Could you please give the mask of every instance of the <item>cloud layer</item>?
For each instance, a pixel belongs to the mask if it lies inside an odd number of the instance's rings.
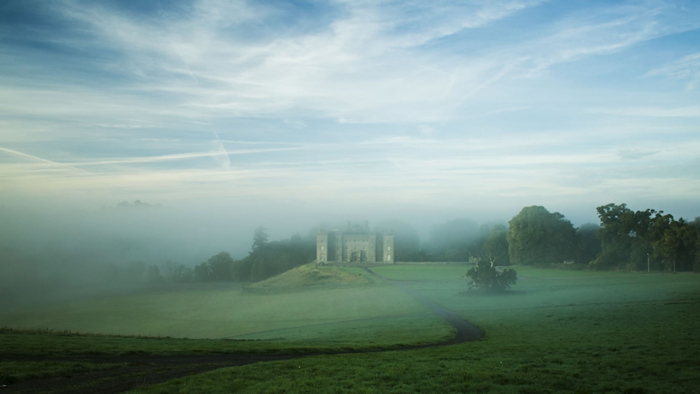
[[[166,8],[126,3],[64,0],[6,5],[6,26],[0,29],[0,52],[5,60],[0,68],[0,179],[5,199],[20,199],[26,195],[110,201],[148,196],[149,201],[193,201],[212,196],[304,201],[328,204],[442,204],[455,205],[466,197],[474,204],[488,204],[500,199],[522,204],[551,202],[559,207],[620,201],[698,201],[700,180],[689,168],[700,159],[698,71],[700,58],[693,43],[700,39],[700,8],[694,2],[668,1],[581,3],[514,0],[450,2],[351,1],[288,3],[201,0],[176,2]]]

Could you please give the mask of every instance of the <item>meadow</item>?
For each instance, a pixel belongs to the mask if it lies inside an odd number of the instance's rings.
[[[135,393],[321,392],[403,393],[408,392],[498,392],[510,393],[561,392],[693,393],[700,385],[700,275],[550,270],[515,266],[521,278],[510,291],[496,295],[466,290],[465,266],[396,266],[371,268],[376,274],[402,282],[481,328],[486,336],[479,341],[444,347],[370,353],[314,355],[292,360],[266,362],[212,371],[139,388]],[[119,353],[120,343],[139,353],[187,354],[208,353],[218,344],[217,352],[323,351],[376,349],[443,341],[450,336],[452,329],[391,284],[374,282],[363,286],[323,286],[271,294],[248,293],[240,290],[194,290],[189,292],[146,294],[68,304],[42,312],[34,311],[3,317],[2,324],[28,328],[47,327],[106,333],[132,333],[165,336],[156,320],[165,318],[166,311],[172,314],[168,333],[192,337],[200,320],[200,337],[250,339],[255,341],[131,338],[11,332],[0,333],[3,356],[36,354],[51,355],[50,344],[56,342],[55,352],[69,350],[75,354],[97,350],[104,354]],[[113,312],[130,321],[115,328],[107,317],[92,321],[106,305],[116,306]]]
[[[427,343],[449,337],[451,330],[450,326],[427,314],[421,305],[392,286],[376,284],[371,286],[325,287],[304,291],[264,294],[243,291],[239,288],[207,290],[198,284],[194,290],[164,291],[129,296],[101,298],[25,310],[0,316],[0,325],[26,329],[50,329],[58,331],[120,335],[200,339],[273,340],[287,347],[295,345],[306,346],[308,341],[318,345],[363,346]]]

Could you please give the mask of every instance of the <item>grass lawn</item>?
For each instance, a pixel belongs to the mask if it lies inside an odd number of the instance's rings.
[[[28,310],[0,317],[0,325],[22,328],[66,330],[104,334],[158,336],[196,338],[234,338],[259,332],[379,317],[400,317],[424,312],[424,308],[397,289],[386,285],[375,285],[362,287],[324,288],[316,290],[278,294],[251,294],[236,290],[162,292],[154,294],[104,298]]]
[[[98,370],[110,369],[123,367],[123,364],[112,364],[108,363],[102,364],[98,364],[83,362],[55,361],[3,361],[0,365],[0,384],[7,385],[40,378],[45,378],[55,376],[68,376]]]
[[[19,330],[0,330],[0,355],[128,354],[141,353],[171,354],[178,353],[270,352],[281,351],[322,351],[330,349],[376,349],[433,343],[448,339],[453,335],[453,328],[442,320],[428,313],[422,305],[392,286],[379,283],[364,271],[344,267],[341,274],[359,278],[370,285],[316,286],[303,290],[267,293],[246,292],[237,287],[213,286],[209,288],[200,285],[146,294],[102,298],[0,314],[0,326],[11,327]],[[65,331],[106,335],[61,335]],[[21,333],[23,329],[40,330],[31,334]],[[333,272],[340,269],[323,267],[323,271]],[[128,336],[149,336],[157,338],[134,338]],[[41,331],[53,330],[53,335]],[[177,341],[177,337],[190,339]],[[224,341],[207,339],[229,339]],[[109,335],[127,336],[122,338]]]
[[[308,357],[303,359],[259,364],[223,369],[140,389],[134,393],[322,392],[398,393],[415,392],[455,392],[543,393],[550,392],[610,393],[698,393],[700,379],[700,274],[662,274],[578,273],[563,271],[568,275],[557,277],[547,270],[528,269],[529,277],[519,280],[512,294],[491,296],[475,292],[464,294],[464,285],[458,282],[418,283],[411,285],[433,300],[457,312],[486,331],[486,337],[477,342],[439,348],[381,353]],[[426,267],[395,266],[375,270],[383,275],[396,267],[394,278],[430,277],[434,280],[448,279],[446,270],[426,276]]]
[[[370,269],[380,275],[393,280],[418,281],[447,280],[458,280],[465,277],[470,265],[388,265],[386,266],[374,267]]]

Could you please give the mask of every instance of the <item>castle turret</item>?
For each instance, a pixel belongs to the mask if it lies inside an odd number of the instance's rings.
[[[394,252],[394,234],[383,234],[383,257],[382,262],[389,264],[394,264],[394,257],[395,259]]]
[[[328,234],[324,231],[319,231],[317,238],[317,254],[316,263],[326,263],[328,260]]]

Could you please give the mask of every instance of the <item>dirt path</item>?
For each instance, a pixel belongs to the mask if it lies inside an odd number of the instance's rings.
[[[2,393],[70,393],[85,394],[98,392],[102,394],[119,393],[189,375],[201,373],[225,367],[239,366],[261,362],[279,361],[312,356],[357,353],[369,353],[382,352],[388,350],[371,350],[369,351],[344,351],[320,353],[290,354],[244,354],[163,356],[147,355],[125,356],[86,356],[64,357],[25,357],[1,358],[0,361],[80,361],[94,363],[108,363],[123,364],[123,367],[74,375],[32,380],[16,384],[0,389]],[[478,340],[484,335],[479,329],[448,310],[424,297],[421,293],[412,289],[409,282],[393,281],[375,273],[368,268],[363,268],[370,274],[382,281],[396,286],[425,306],[429,311],[446,320],[457,332],[456,337],[441,343],[401,348],[392,351],[412,350],[451,345]]]

